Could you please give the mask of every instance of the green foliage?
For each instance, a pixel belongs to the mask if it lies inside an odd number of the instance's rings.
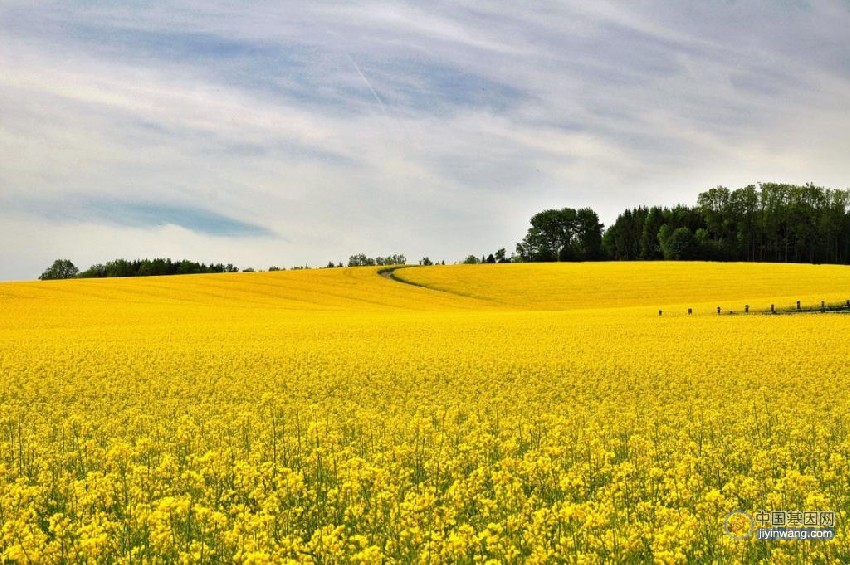
[[[350,256],[348,263],[348,267],[371,266],[377,266],[400,265],[406,264],[407,261],[405,255],[401,254],[395,254],[384,257],[380,257],[371,258],[362,253]]]
[[[685,260],[696,259],[698,254],[697,243],[694,235],[688,227],[681,227],[674,230],[665,241],[663,247],[664,259],[669,260]]]
[[[472,254],[470,254],[464,259],[463,264],[478,264],[482,262],[479,258]]]
[[[530,221],[531,225],[524,239],[517,246],[517,252],[523,262],[574,261],[597,260],[602,259],[602,227],[597,214],[590,208],[579,209],[565,208],[560,210],[550,209],[534,215]]]
[[[605,257],[614,260],[673,258],[731,261],[838,263],[850,264],[850,191],[822,188],[810,184],[802,186],[766,183],[732,190],[719,186],[700,194],[695,207],[679,206],[672,209],[655,207],[625,210],[603,235],[602,244]],[[671,240],[675,232],[684,227],[692,233],[681,231]]]
[[[39,280],[51,280],[66,279],[76,277],[78,274],[78,269],[69,259],[58,259],[39,276]]]
[[[365,254],[361,253],[354,255],[350,256],[348,263],[348,267],[373,266],[377,265],[376,264],[375,260],[371,258],[368,258]]]
[[[652,207],[648,211],[644,220],[639,246],[639,257],[643,260],[655,260],[664,258],[663,251],[658,238],[659,231],[665,220],[661,207]]]
[[[117,259],[104,264],[98,263],[79,273],[80,278],[127,277],[162,276],[174,275],[210,273],[231,272],[239,272],[238,268],[230,264],[225,265],[220,263],[208,265],[187,260],[173,261],[169,258],[157,258],[130,261],[123,259]]]

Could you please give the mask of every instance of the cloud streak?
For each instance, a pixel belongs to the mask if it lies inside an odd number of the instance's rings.
[[[0,279],[36,277],[46,259],[73,240],[80,266],[121,256],[161,255],[184,239],[200,260],[253,263],[301,264],[343,260],[352,253],[425,255],[451,261],[518,242],[530,215],[545,206],[594,206],[609,224],[622,208],[639,204],[693,202],[698,192],[717,184],[738,186],[757,181],[782,180],[846,187],[850,172],[843,150],[850,144],[850,64],[845,41],[850,15],[846,2],[672,4],[666,3],[535,3],[518,10],[513,2],[471,4],[395,2],[333,3],[258,2],[249,10],[222,2],[185,0],[138,5],[104,2],[41,4],[10,1],[0,11],[0,239],[19,238],[21,232],[42,234],[0,251]],[[48,213],[72,201],[91,205],[76,236]],[[91,214],[99,204],[131,219],[131,225],[117,226],[109,213]]]
[[[198,234],[225,237],[270,236],[274,233],[265,227],[237,220],[222,214],[196,207],[178,206],[146,202],[128,202],[103,200],[90,202],[78,209],[76,214],[69,214],[67,207],[60,216],[53,214],[53,220],[67,221],[71,220],[110,224],[136,228],[159,227],[170,225],[181,227]]]

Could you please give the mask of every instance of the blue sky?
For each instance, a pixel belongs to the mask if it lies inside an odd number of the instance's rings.
[[[848,48],[849,2],[532,2],[447,3],[389,2],[21,2],[6,0],[0,12],[0,280],[33,279],[57,257],[69,258],[81,267],[111,259],[164,256],[265,268],[271,265],[321,265],[360,252],[452,261],[516,245],[533,213],[548,207],[594,207],[608,225],[625,206],[694,203],[699,192],[720,184],[734,188],[759,181],[808,182],[839,188],[850,187],[850,52]]]

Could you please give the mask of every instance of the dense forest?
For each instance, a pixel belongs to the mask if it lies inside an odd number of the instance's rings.
[[[639,208],[625,211],[604,234],[603,245],[608,258],[616,260],[695,259],[726,261],[840,263],[850,263],[850,191],[821,188],[810,184],[802,186],[767,183],[733,190],[722,187],[715,188],[700,194],[696,207],[657,208]]]
[[[525,238],[517,246],[517,259],[523,261],[638,260],[694,260],[772,262],[850,263],[850,191],[823,188],[808,184],[803,186],[765,183],[732,190],[720,186],[701,193],[695,207],[681,205],[673,208],[643,207],[625,210],[608,229],[604,230],[592,208],[547,210],[535,215]]]

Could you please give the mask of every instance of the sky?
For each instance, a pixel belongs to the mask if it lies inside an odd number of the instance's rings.
[[[370,256],[405,254],[411,263],[425,256],[448,262],[516,246],[534,213],[549,208],[592,206],[608,226],[625,207],[695,204],[698,193],[719,185],[736,188],[759,182],[813,183],[834,188],[850,187],[850,1],[559,2],[227,2],[211,0],[43,2],[0,0],[0,280],[34,280],[55,258],[68,258],[81,268],[118,258],[168,257],[251,267],[322,265],[362,252]]]

